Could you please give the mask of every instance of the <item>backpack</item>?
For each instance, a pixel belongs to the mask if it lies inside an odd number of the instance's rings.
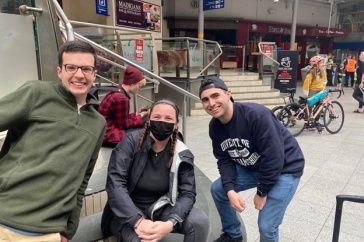
[[[118,86],[94,86],[92,87],[91,87],[88,93],[94,96],[95,98],[101,102],[104,96],[105,97],[108,93],[113,92],[119,92],[125,95],[126,95],[125,91],[122,89],[118,88]],[[100,100],[100,96],[102,97]]]

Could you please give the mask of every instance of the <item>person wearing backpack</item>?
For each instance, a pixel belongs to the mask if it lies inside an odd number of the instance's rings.
[[[149,110],[141,109],[134,113],[130,113],[130,94],[134,95],[140,91],[141,87],[145,85],[146,81],[142,72],[136,68],[130,65],[126,67],[124,74],[123,82],[118,85],[119,90],[116,92],[109,92],[105,97],[100,104],[98,111],[103,115],[106,120],[106,130],[103,141],[103,146],[114,147],[125,137],[125,130],[143,126],[143,117],[149,113]]]

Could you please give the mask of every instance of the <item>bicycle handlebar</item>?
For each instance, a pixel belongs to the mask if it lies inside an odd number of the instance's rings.
[[[343,92],[343,90],[341,89],[330,89],[329,88],[328,93],[339,92],[339,96],[336,98],[339,99],[340,98]]]

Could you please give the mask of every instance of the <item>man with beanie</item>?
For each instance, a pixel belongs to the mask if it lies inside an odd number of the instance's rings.
[[[236,212],[242,213],[247,205],[245,201],[237,192],[257,187],[256,193],[253,198],[255,209],[259,210],[258,224],[260,235],[260,242],[279,242],[279,226],[282,222],[286,209],[296,191],[298,184],[303,173],[304,163],[304,157],[297,141],[292,135],[276,118],[272,111],[261,105],[253,103],[240,103],[234,102],[231,92],[223,81],[215,76],[203,81],[199,90],[199,95],[206,112],[212,116],[209,126],[209,134],[212,141],[213,151],[221,177],[214,181],[211,187],[211,193],[221,219],[223,234],[214,242],[241,242],[243,232]]]
[[[140,91],[141,87],[145,85],[146,81],[142,72],[136,68],[128,65],[124,73],[123,83],[118,85],[119,92],[111,92],[107,94],[100,104],[98,111],[103,115],[106,120],[106,130],[103,141],[103,146],[115,147],[125,136],[125,130],[132,128],[143,126],[143,117],[148,114],[147,110],[140,109],[137,113],[129,113],[130,109],[130,94],[134,95]]]

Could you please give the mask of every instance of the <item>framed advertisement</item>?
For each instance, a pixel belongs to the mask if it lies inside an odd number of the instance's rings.
[[[161,6],[153,4],[147,2],[132,0],[117,0],[116,3],[116,25],[119,26],[135,28],[157,32],[161,32]]]
[[[281,90],[279,91],[285,93],[287,88],[296,88],[297,80],[298,57],[298,51],[288,51],[284,50],[286,51],[278,51],[277,54],[277,60],[280,64],[278,68],[277,73],[274,84],[274,88]]]

